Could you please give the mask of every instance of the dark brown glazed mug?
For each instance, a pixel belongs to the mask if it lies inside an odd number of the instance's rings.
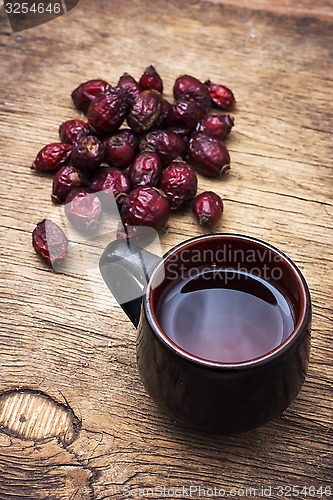
[[[202,431],[216,433],[232,433],[244,431],[261,425],[280,415],[296,397],[303,384],[307,370],[310,348],[311,303],[310,294],[304,278],[298,268],[285,254],[268,244],[255,238],[233,234],[212,234],[191,239],[174,247],[161,259],[144,250],[120,241],[114,241],[106,248],[100,260],[101,274],[115,297],[138,330],[137,343],[137,360],[139,372],[147,392],[158,405],[169,412],[174,419]],[[199,255],[203,266],[223,266],[229,269],[244,269],[259,275],[265,271],[265,278],[278,288],[291,305],[294,313],[294,330],[282,343],[264,355],[247,361],[227,363],[203,359],[187,352],[172,341],[160,326],[156,314],[157,304],[167,285],[175,279],[175,271],[184,265],[188,272],[197,265]],[[138,296],[124,303],[125,291],[131,289]],[[195,251],[196,265],[192,262]],[[143,292],[139,283],[145,284]]]

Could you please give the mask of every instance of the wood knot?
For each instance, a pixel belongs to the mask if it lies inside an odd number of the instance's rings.
[[[80,421],[75,415],[71,408],[57,402],[47,395],[40,392],[29,390],[8,391],[0,395],[0,429],[8,435],[28,440],[39,441],[54,437],[58,437],[66,446],[75,440],[80,429]]]

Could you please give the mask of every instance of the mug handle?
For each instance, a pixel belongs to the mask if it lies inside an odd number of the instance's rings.
[[[147,284],[152,269],[162,258],[142,248],[136,246],[127,241],[121,240],[114,240],[105,249],[99,261],[99,266],[102,277],[115,298],[135,327],[137,327],[139,322],[142,299],[144,286]],[[124,302],[124,300],[129,291],[131,296],[137,297]]]

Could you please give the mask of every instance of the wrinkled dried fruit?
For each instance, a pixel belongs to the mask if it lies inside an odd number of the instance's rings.
[[[128,179],[120,169],[112,167],[101,167],[92,178],[89,184],[90,191],[98,193],[103,206],[107,210],[113,210],[115,205],[114,202],[120,200],[120,195],[130,193],[130,183]]]
[[[71,155],[72,148],[70,144],[56,143],[52,143],[42,148],[37,155],[32,165],[32,168],[38,171],[43,172],[53,172],[57,170],[68,162]]]
[[[65,260],[67,256],[68,242],[66,235],[63,231],[57,224],[50,220],[44,220],[37,224],[32,234],[32,244],[37,254],[49,264],[59,263]]]
[[[185,162],[181,160],[174,160],[163,172],[161,183],[161,188],[166,195],[172,208],[177,209],[185,206],[195,197],[197,190],[197,176],[193,168]]]
[[[122,169],[124,169],[128,167],[134,159],[138,148],[138,140],[135,135],[131,131],[127,130],[121,130],[112,136],[108,138],[104,141],[104,145],[105,149],[104,156],[105,161],[110,165]]]
[[[146,187],[139,187],[132,190],[122,205],[121,216],[123,224],[131,226],[147,226],[155,228],[157,230],[165,226],[169,218],[170,206],[166,196],[156,188]]]
[[[127,122],[130,128],[138,133],[142,133],[153,127],[156,123],[160,113],[162,97],[160,93],[155,90],[144,90],[133,102],[127,117]]]
[[[224,110],[231,110],[235,106],[236,102],[235,98],[231,90],[227,87],[223,85],[219,84],[215,84],[208,80],[204,83],[208,89],[213,105],[218,108]]]
[[[73,226],[79,231],[90,234],[94,233],[98,230],[102,213],[101,201],[97,195],[83,190],[76,190],[72,193],[69,193],[66,199],[65,210],[66,216]]]
[[[125,240],[128,242],[135,243],[136,247],[145,248],[155,240],[158,236],[157,230],[152,227],[144,226],[132,226],[124,224],[120,221],[117,228],[116,235],[117,239],[121,240]]]
[[[97,137],[93,136],[84,137],[73,145],[71,159],[74,166],[85,172],[91,172],[95,170],[100,166],[104,158],[104,147]]]
[[[216,177],[220,175],[224,175],[230,171],[230,155],[225,145],[220,141],[203,133],[196,133],[191,139],[189,145],[189,156],[190,160],[198,171],[202,174],[208,177]]]
[[[196,125],[200,117],[200,111],[197,105],[194,101],[176,101],[172,106],[169,114],[167,122],[169,127],[171,127],[174,132],[184,135],[191,131]]]
[[[213,225],[221,218],[223,211],[223,203],[221,198],[215,193],[211,191],[207,191],[202,193],[195,197],[192,206],[192,210],[200,225],[209,226]]]
[[[147,67],[144,72],[139,81],[139,84],[143,90],[153,89],[156,90],[161,93],[163,92],[163,82],[160,76],[157,72],[153,65]]]
[[[131,102],[138,97],[142,90],[140,86],[136,80],[130,75],[128,73],[124,73],[120,78],[118,82],[117,86],[125,89],[129,98]]]
[[[162,174],[162,169],[161,162],[157,154],[153,152],[149,151],[144,151],[137,155],[133,163],[130,167],[129,172],[129,178],[132,189],[141,186],[159,187],[160,182]]]
[[[104,80],[98,79],[94,79],[82,83],[73,91],[71,95],[73,101],[76,108],[86,113],[90,104],[95,97],[109,88],[109,84]]]
[[[74,144],[77,140],[81,139],[86,136],[91,134],[90,128],[87,122],[77,119],[69,120],[62,123],[59,128],[59,135],[62,143]]]
[[[207,87],[201,82],[196,78],[188,75],[184,75],[176,79],[173,89],[174,96],[176,100],[185,101],[189,100],[195,102],[203,115],[209,111],[211,104],[211,98]]]
[[[214,137],[222,141],[226,139],[230,132],[234,124],[233,118],[229,115],[208,115],[199,122],[196,128],[197,132],[202,132],[209,136]]]
[[[74,188],[83,186],[86,182],[84,175],[76,168],[72,166],[68,165],[61,168],[56,174],[53,180],[53,185],[51,199],[56,203],[60,203],[64,202],[69,192]]]
[[[98,135],[105,136],[113,133],[117,131],[125,119],[128,109],[129,104],[128,95],[125,89],[120,87],[115,88],[111,87],[106,91],[98,95],[91,103],[88,109],[87,116],[89,125],[95,130]]]
[[[178,157],[185,158],[188,148],[187,143],[183,137],[169,130],[155,130],[146,134],[146,135],[140,142],[140,149],[143,150],[148,149],[157,153],[161,161],[163,167],[165,167]]]

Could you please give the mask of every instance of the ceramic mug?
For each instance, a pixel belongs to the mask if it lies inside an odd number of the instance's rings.
[[[137,362],[140,375],[147,392],[160,407],[166,410],[175,420],[202,431],[213,433],[233,433],[252,429],[280,416],[300,391],[306,375],[310,349],[311,299],[307,284],[299,269],[285,254],[267,243],[251,237],[234,234],[211,234],[190,239],[174,247],[161,258],[123,241],[112,241],[105,250],[100,260],[100,271],[109,288],[137,329]],[[294,327],[291,333],[277,346],[256,358],[238,362],[221,362],[203,358],[192,354],[175,343],[161,327],[156,312],[159,301],[164,291],[175,279],[175,271],[189,272],[198,265],[207,267],[222,266],[226,269],[242,269],[249,272],[256,268],[256,275],[264,274],[283,295],[291,306],[294,318]],[[137,292],[137,297],[126,301],[126,290]]]

